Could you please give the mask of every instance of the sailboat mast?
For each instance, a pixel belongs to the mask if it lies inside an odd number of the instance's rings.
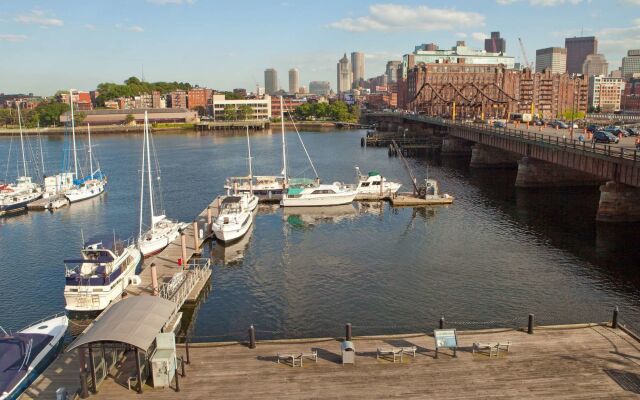
[[[45,174],[45,170],[43,153],[42,142],[40,133],[39,120],[37,123],[37,131],[41,157],[42,173],[43,177]]]
[[[280,96],[280,107],[281,121],[282,141],[283,163],[283,174],[285,183],[286,185],[287,179],[287,172],[286,149],[285,135],[284,124],[284,113],[283,98],[284,97]]]
[[[74,116],[73,97],[72,90],[69,90],[70,98],[71,117],[72,137],[72,141],[74,160],[74,176],[77,180],[78,176],[77,159],[77,154],[75,134],[75,121]]]
[[[250,188],[250,193],[253,194],[253,181],[252,164],[252,160],[250,143],[249,134],[249,129],[248,124],[246,128],[247,143],[248,147],[249,167]]]
[[[92,159],[92,149],[91,138],[90,127],[89,123],[87,123],[88,143],[89,149],[88,147],[89,159],[90,165],[91,179],[93,179],[94,172],[93,168]]]
[[[21,146],[23,162],[23,167],[24,177],[28,176],[27,166],[26,162],[24,144],[22,125],[22,122],[20,108],[20,103],[16,102],[18,116],[19,128],[20,132]]]
[[[153,198],[153,187],[151,171],[151,165],[150,148],[149,143],[150,139],[149,137],[148,118],[146,110],[145,113],[145,122],[144,120],[145,128],[146,142],[147,162],[148,184],[149,190],[150,210],[151,214],[152,228],[155,224],[154,217],[155,217],[154,213]]]
[[[145,164],[145,155],[146,133],[146,123],[143,132],[142,156],[141,173],[140,197],[140,204],[139,227],[139,238],[142,237],[143,211],[144,197],[144,186]],[[145,123],[146,121],[146,112],[145,114]]]

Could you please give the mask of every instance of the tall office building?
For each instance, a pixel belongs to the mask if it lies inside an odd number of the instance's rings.
[[[398,68],[403,63],[400,61],[389,61],[386,65],[386,70],[387,82],[390,83],[396,83],[398,79],[398,74],[397,76]]]
[[[360,52],[351,52],[352,81],[353,88],[359,87],[362,82],[365,78],[365,57],[364,53]]]
[[[603,54],[589,54],[586,58],[583,64],[582,72],[586,77],[600,75],[606,76],[608,73],[608,63]]]
[[[500,37],[500,32],[491,32],[490,38],[485,39],[484,48],[486,52],[495,53],[502,53],[506,52],[506,43],[505,39]]]
[[[589,37],[583,37],[565,38],[565,47],[567,51],[567,72],[570,74],[582,74],[583,70],[582,69],[584,63],[588,55],[593,54],[597,54],[598,50],[598,40],[594,36]]]
[[[289,70],[289,92],[290,94],[294,94],[298,92],[299,90],[299,73],[298,69],[294,68],[293,68]]]
[[[265,70],[264,75],[265,86],[265,90],[267,94],[271,95],[275,94],[278,90],[278,85],[277,72],[274,68],[270,68]]]
[[[352,67],[350,62],[345,53],[343,57],[337,64],[337,89],[338,93],[349,91],[352,87],[353,79]]]
[[[567,66],[567,52],[565,48],[553,47],[541,49],[536,51],[536,72],[542,72],[545,70],[549,70],[553,73],[558,73],[562,74],[566,72]]]
[[[623,57],[622,62],[621,72],[624,79],[629,79],[633,77],[633,74],[637,74],[640,73],[640,48],[635,50],[629,50],[626,57]]]

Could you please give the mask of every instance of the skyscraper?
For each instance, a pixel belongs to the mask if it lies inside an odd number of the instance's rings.
[[[351,55],[352,79],[352,84],[354,88],[357,88],[365,78],[365,57],[364,53],[360,52],[352,52]]]
[[[343,57],[337,64],[337,89],[338,93],[349,91],[352,87],[353,78],[352,67],[350,62],[345,53]]]
[[[536,72],[542,72],[545,70],[549,70],[553,73],[558,73],[562,74],[566,72],[567,56],[567,52],[565,48],[551,47],[550,48],[540,49],[536,51]]]
[[[271,95],[275,94],[278,90],[278,83],[277,72],[274,68],[270,68],[265,70],[264,74],[265,86],[265,90],[267,94]]]
[[[403,63],[400,61],[389,61],[386,65],[386,70],[387,82],[392,83],[396,83],[398,78],[397,73],[398,67]]]
[[[495,53],[502,53],[506,52],[506,43],[505,39],[500,37],[500,32],[491,32],[490,38],[485,39],[484,49],[488,52]]]
[[[294,94],[298,92],[299,90],[299,73],[298,69],[294,68],[293,68],[289,70],[289,92],[290,94]]]
[[[635,50],[629,50],[626,57],[623,57],[622,61],[622,65],[621,69],[623,78],[628,79],[632,78],[634,74],[640,73],[640,48]]]
[[[608,63],[603,54],[589,54],[586,58],[583,64],[582,73],[587,76],[594,76],[601,75],[606,76],[608,73]]]
[[[583,37],[565,38],[565,47],[567,50],[567,72],[570,74],[581,74],[583,71],[582,67],[588,55],[593,54],[597,54],[598,50],[598,40],[592,36],[590,37]]]

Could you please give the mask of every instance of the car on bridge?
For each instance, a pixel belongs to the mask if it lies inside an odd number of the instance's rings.
[[[506,128],[507,126],[505,122],[501,121],[495,121],[493,125],[494,128]]]
[[[640,131],[637,129],[631,128],[627,128],[625,129],[627,132],[629,137],[630,136],[636,136],[640,135]]]
[[[618,137],[614,135],[607,131],[601,130],[603,131],[596,131],[593,136],[593,142],[596,143],[618,143],[619,141]]]
[[[570,128],[568,127],[570,126],[563,122],[558,120],[554,120],[547,125],[552,128],[566,129]]]

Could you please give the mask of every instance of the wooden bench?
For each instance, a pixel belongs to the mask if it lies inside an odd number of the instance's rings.
[[[489,343],[473,343],[472,353],[474,354],[477,352],[484,352],[484,353],[488,352],[489,358],[495,355],[497,359],[501,350],[509,352],[511,344],[510,340],[505,342]]]
[[[408,347],[400,347],[400,350],[401,348],[403,354],[410,354],[414,359],[417,351],[417,347],[415,346],[410,346]]]
[[[285,364],[290,360],[292,365],[290,366],[295,367],[298,363],[301,368],[302,366],[302,354],[300,353],[278,353],[277,356],[277,361],[278,365],[282,360]],[[295,361],[298,360],[298,362]]]
[[[394,347],[380,347],[378,348],[377,349],[377,357],[375,358],[379,359],[382,355],[382,357],[388,356],[392,357],[394,364],[399,357],[401,364],[403,360],[403,352],[402,348]]]

